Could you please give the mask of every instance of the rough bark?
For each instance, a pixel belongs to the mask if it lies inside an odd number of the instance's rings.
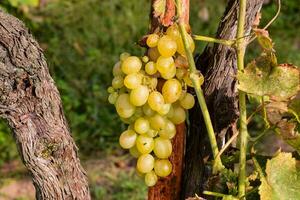
[[[22,22],[0,10],[0,114],[2,118],[6,119],[13,132],[16,143],[24,164],[30,173],[36,190],[36,199],[43,200],[69,200],[73,199],[86,200],[90,199],[89,189],[85,173],[80,164],[77,153],[77,148],[70,134],[67,122],[64,115],[59,93],[49,73],[43,53],[37,42],[35,41]]]
[[[226,141],[226,137],[230,137],[236,130],[236,123],[239,115],[236,83],[235,75],[237,70],[236,61],[236,53],[234,48],[218,44],[211,46],[207,46],[204,51],[197,59],[197,68],[205,75],[204,91],[207,103],[209,109],[218,143],[221,148]],[[183,174],[183,178],[182,193],[184,198],[200,194],[212,170],[206,166],[206,161],[211,158],[211,152],[206,130],[198,104],[190,112],[190,122],[189,133],[186,139],[186,143],[185,166]],[[238,0],[230,0],[219,25],[216,37],[223,39],[234,39],[236,35],[238,9],[239,5]],[[247,8],[245,32],[246,34],[250,33],[253,22],[263,3],[263,0],[248,1]]]

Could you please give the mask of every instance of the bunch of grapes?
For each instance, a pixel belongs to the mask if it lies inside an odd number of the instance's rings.
[[[146,42],[148,47],[147,54],[141,58],[125,53],[120,54],[120,61],[115,64],[113,68],[113,75],[112,86],[108,88],[109,95],[108,100],[110,103],[115,105],[116,110],[122,121],[128,124],[128,128],[120,135],[119,142],[122,148],[128,149],[133,156],[137,158],[137,170],[139,174],[143,174],[147,186],[151,186],[155,185],[159,177],[166,177],[172,172],[172,164],[168,159],[172,152],[172,145],[171,140],[176,134],[176,125],[184,122],[186,118],[186,110],[192,108],[195,103],[194,96],[187,92],[187,87],[192,85],[189,75],[188,64],[185,55],[183,43],[176,24],[167,29],[165,33],[155,33],[148,35]],[[192,51],[194,50],[194,44],[193,39],[189,36],[189,45]]]

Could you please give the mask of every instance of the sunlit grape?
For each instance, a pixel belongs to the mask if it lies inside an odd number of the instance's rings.
[[[158,135],[158,131],[153,129],[149,129],[146,134],[148,135],[146,136],[152,137],[152,138]]]
[[[150,125],[151,128],[158,131],[164,128],[166,120],[164,117],[158,114],[154,114],[156,115],[150,117],[149,119]]]
[[[156,73],[157,71],[155,64],[153,61],[148,62],[145,66],[145,70],[147,74],[152,75]]]
[[[146,135],[139,135],[136,140],[136,145],[138,150],[141,154],[145,154],[149,153],[153,150],[154,146],[154,142],[153,138]]]
[[[128,74],[130,75],[125,76],[124,81],[124,85],[129,89],[134,89],[141,85],[142,81],[142,75],[138,73],[131,73],[133,74]]]
[[[149,90],[147,86],[141,85],[131,91],[130,94],[130,101],[133,105],[137,106],[141,106],[145,104],[147,102],[149,94]]]
[[[146,43],[148,47],[153,47],[157,46],[157,44],[159,40],[159,35],[158,35],[154,33],[152,34],[150,34],[147,38]]]
[[[157,70],[161,73],[167,73],[169,71],[170,67],[175,67],[173,58],[171,57],[164,57],[160,56],[157,60],[156,65]]]
[[[173,107],[174,113],[172,117],[168,119],[170,119],[174,124],[179,124],[184,122],[186,118],[186,113],[184,109],[180,106],[175,106],[177,107]]]
[[[165,73],[161,73],[161,76],[165,79],[167,80],[173,78],[176,74],[176,68],[174,64],[173,64],[169,66],[169,70]]]
[[[154,92],[151,92],[148,98],[148,104],[152,110],[156,111],[161,109],[161,107],[165,104],[164,99],[161,93],[156,91],[152,91]]]
[[[174,55],[177,49],[177,46],[176,41],[173,40],[172,37],[166,35],[162,37],[161,37],[158,42],[157,47],[160,54],[165,57],[170,57]]]
[[[147,173],[151,171],[154,167],[154,161],[155,161],[153,156],[149,154],[144,154],[140,156],[137,161],[137,169],[142,173]]]
[[[166,159],[162,159],[160,160],[156,160],[154,166],[154,170],[157,175],[161,177],[165,177],[169,175],[171,173],[172,169],[172,165],[170,161]]]
[[[150,128],[150,124],[148,120],[142,117],[141,117],[137,119],[134,124],[134,129],[137,133],[142,134],[146,133]]]
[[[128,130],[124,131],[120,136],[119,141],[121,147],[125,149],[127,149],[132,148],[135,144],[136,143],[137,135],[134,131],[130,130]]]
[[[180,101],[180,105],[185,109],[190,109],[194,106],[195,102],[194,96],[189,93],[186,93],[182,99]]]
[[[176,41],[177,45],[177,52],[184,56],[185,56],[185,51],[183,42],[181,38],[182,37],[178,38]],[[188,43],[189,49],[190,47],[191,52],[193,52],[195,48],[195,44],[191,36],[188,33],[187,37]]]
[[[118,98],[115,104],[115,105],[117,112],[120,116],[120,117],[127,118],[131,117],[134,114],[136,107],[130,103],[129,96],[128,94],[120,94]]]
[[[180,83],[177,79],[168,79],[164,84],[162,90],[162,94],[166,103],[172,103],[178,100],[180,96],[182,89],[182,87]]]
[[[126,58],[122,63],[121,68],[124,73],[127,74],[137,73],[141,68],[142,67],[142,63],[140,59],[138,57],[134,56],[130,56]]]
[[[150,187],[154,186],[157,182],[158,178],[154,171],[152,171],[146,174],[144,179],[145,183],[148,187]]]
[[[159,137],[154,140],[154,148],[153,150],[155,154],[158,158],[165,159],[169,157],[171,155],[172,151],[172,145],[170,140],[168,139],[166,139]]]
[[[165,125],[159,132],[159,134],[162,138],[171,139],[176,135],[176,127],[173,123],[173,122],[169,120],[165,120]]]
[[[149,61],[149,57],[147,56],[143,56],[142,59],[143,62],[146,63]]]
[[[165,104],[163,105],[162,106],[157,112],[161,115],[165,115],[168,114],[169,110],[170,112],[171,104]]]

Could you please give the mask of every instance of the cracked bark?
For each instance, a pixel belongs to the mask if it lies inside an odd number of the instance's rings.
[[[236,53],[233,48],[218,44],[206,47],[204,51],[197,59],[197,68],[205,75],[204,91],[207,103],[210,113],[215,132],[220,147],[225,144],[226,140],[236,131],[236,123],[239,116],[238,107],[238,100],[235,75],[237,70],[236,61]],[[205,164],[206,158],[211,157],[211,151],[207,134],[204,130],[206,130],[199,106],[197,104],[190,112],[190,124],[189,131],[186,140],[186,150],[183,176],[182,193],[182,198],[190,197],[201,193],[204,188],[210,187],[210,185],[206,185],[211,170]],[[223,39],[235,39],[237,27],[238,0],[230,0],[219,25],[216,37]],[[264,0],[252,0],[247,3],[245,34],[249,34],[254,20],[257,14],[260,10]]]
[[[64,114],[59,93],[49,73],[45,59],[42,50],[22,22],[0,10],[0,113],[1,117],[7,120],[9,125],[12,130],[18,149],[24,164],[32,176],[32,180],[36,190],[36,199],[41,200],[57,199],[58,200],[69,200],[73,199],[82,200],[89,200],[90,196],[86,174],[81,166],[77,153],[77,148],[71,136]]]

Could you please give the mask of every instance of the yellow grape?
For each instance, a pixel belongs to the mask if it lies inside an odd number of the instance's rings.
[[[161,107],[162,108],[157,111],[160,115],[164,115],[168,114],[169,110],[170,112],[171,104],[165,104]]]
[[[149,118],[150,126],[152,128],[155,130],[159,131],[160,130],[164,128],[166,121],[166,119],[160,115],[159,114],[155,114],[155,115]]]
[[[150,34],[147,38],[146,43],[148,47],[153,47],[157,46],[157,44],[159,40],[159,35],[158,35],[154,33],[152,34]]]
[[[147,56],[143,56],[142,59],[143,62],[146,63],[149,61],[149,57]]]
[[[149,48],[148,51],[148,56],[150,60],[155,62],[158,58],[160,55],[158,51],[157,47],[153,47],[155,48]]]
[[[176,41],[177,45],[177,52],[182,55],[185,56],[185,51],[183,41],[181,38],[182,37],[178,38]],[[189,47],[192,53],[194,51],[195,47],[195,46],[194,42],[192,38],[188,33],[187,38]]]
[[[146,134],[147,134],[147,136],[154,138],[156,135],[157,137],[158,131],[157,130],[149,129]]]
[[[123,87],[124,85],[124,81],[122,77],[121,76],[117,76],[113,78],[112,83],[112,87],[115,89],[119,89]]]
[[[134,124],[134,129],[137,133],[142,134],[146,133],[150,128],[150,125],[148,120],[142,117],[141,117],[137,119]]]
[[[141,154],[145,154],[149,153],[153,150],[154,146],[154,141],[152,137],[149,137],[145,135],[139,135],[136,140],[136,145],[138,150]]]
[[[152,110],[156,111],[161,109],[161,107],[165,104],[164,99],[161,93],[157,91],[152,91],[154,92],[151,92],[148,98],[148,104]]]
[[[124,79],[124,85],[129,89],[134,89],[141,85],[142,81],[142,75],[138,73],[135,73],[127,75]]]
[[[171,139],[176,135],[176,127],[173,123],[173,122],[169,120],[165,120],[165,125],[162,130],[159,131],[159,134],[162,138]]]
[[[143,112],[146,116],[151,116],[155,114],[155,111],[151,109],[149,105],[148,104],[147,102],[146,104],[144,104],[142,108]]]
[[[160,56],[157,60],[156,65],[157,70],[161,73],[167,73],[172,66],[175,67],[173,58],[171,57],[164,57]]]
[[[115,104],[116,110],[120,117],[124,118],[128,118],[132,116],[135,113],[136,107],[130,103],[129,96],[129,95],[125,93],[120,95],[119,96]]]
[[[154,167],[154,161],[155,161],[153,156],[149,154],[144,154],[140,156],[137,161],[137,170],[142,173],[147,173],[151,171]]]
[[[145,104],[147,101],[149,94],[149,90],[147,86],[141,85],[131,91],[130,94],[130,101],[133,105],[137,106],[141,106]]]
[[[135,145],[137,137],[137,135],[134,131],[130,130],[128,130],[124,131],[120,136],[119,141],[121,147],[125,149],[129,149],[133,147]]]
[[[148,187],[150,187],[154,186],[157,182],[158,178],[154,171],[152,169],[152,171],[146,174],[144,179],[145,183]]]
[[[108,102],[111,104],[115,104],[115,102],[116,102],[118,97],[118,93],[116,92],[114,92],[110,94],[108,98]]]
[[[127,52],[122,52],[124,53],[121,53],[119,58],[120,58],[121,61],[123,61],[131,55]]]
[[[120,61],[116,63],[113,68],[113,76],[120,76],[124,75],[124,74],[121,69],[121,62]]]
[[[168,28],[166,32],[166,34],[170,37],[175,41],[179,38],[180,38],[180,34],[179,30],[177,26],[177,24],[175,24],[169,27]]]
[[[162,94],[164,99],[166,103],[173,103],[178,100],[180,96],[182,91],[182,87],[180,83],[177,79],[168,79],[164,84],[162,90]]]
[[[176,125],[184,122],[186,118],[186,113],[184,109],[180,106],[177,106],[172,109],[174,109],[174,113],[172,117],[168,119],[170,119],[175,125],[176,123]]]
[[[142,66],[142,62],[141,61],[138,57],[134,56],[130,56],[126,58],[122,63],[121,67],[122,71],[126,74],[130,74],[139,72]]]
[[[186,73],[186,69],[182,68],[176,68],[176,78],[180,80],[182,80],[184,77]]]
[[[169,57],[173,56],[176,52],[177,50],[177,46],[176,41],[173,40],[170,36],[166,35],[160,38],[157,44],[157,47],[160,54],[165,57]]]
[[[174,64],[172,64],[169,68],[169,70],[165,73],[161,73],[161,76],[165,79],[167,80],[173,78],[176,74],[176,68]]]
[[[159,159],[161,160],[156,160],[154,166],[154,170],[157,175],[161,177],[167,177],[172,171],[172,165],[170,161],[166,159]]]
[[[148,62],[145,66],[145,70],[147,74],[152,75],[156,73],[157,71],[155,64],[153,61]]]
[[[195,102],[194,96],[192,94],[188,93],[186,93],[182,99],[180,101],[180,105],[185,109],[190,109],[194,106]]]
[[[154,140],[154,148],[153,150],[156,156],[161,159],[165,159],[169,157],[171,155],[172,151],[172,145],[170,140],[168,139],[166,139],[159,137]]]
[[[158,82],[157,78],[153,77],[149,77],[150,79],[148,83],[148,85],[151,89],[155,89],[158,83]]]
[[[135,144],[134,146],[129,149],[129,152],[134,158],[138,158],[141,154],[138,150]]]

